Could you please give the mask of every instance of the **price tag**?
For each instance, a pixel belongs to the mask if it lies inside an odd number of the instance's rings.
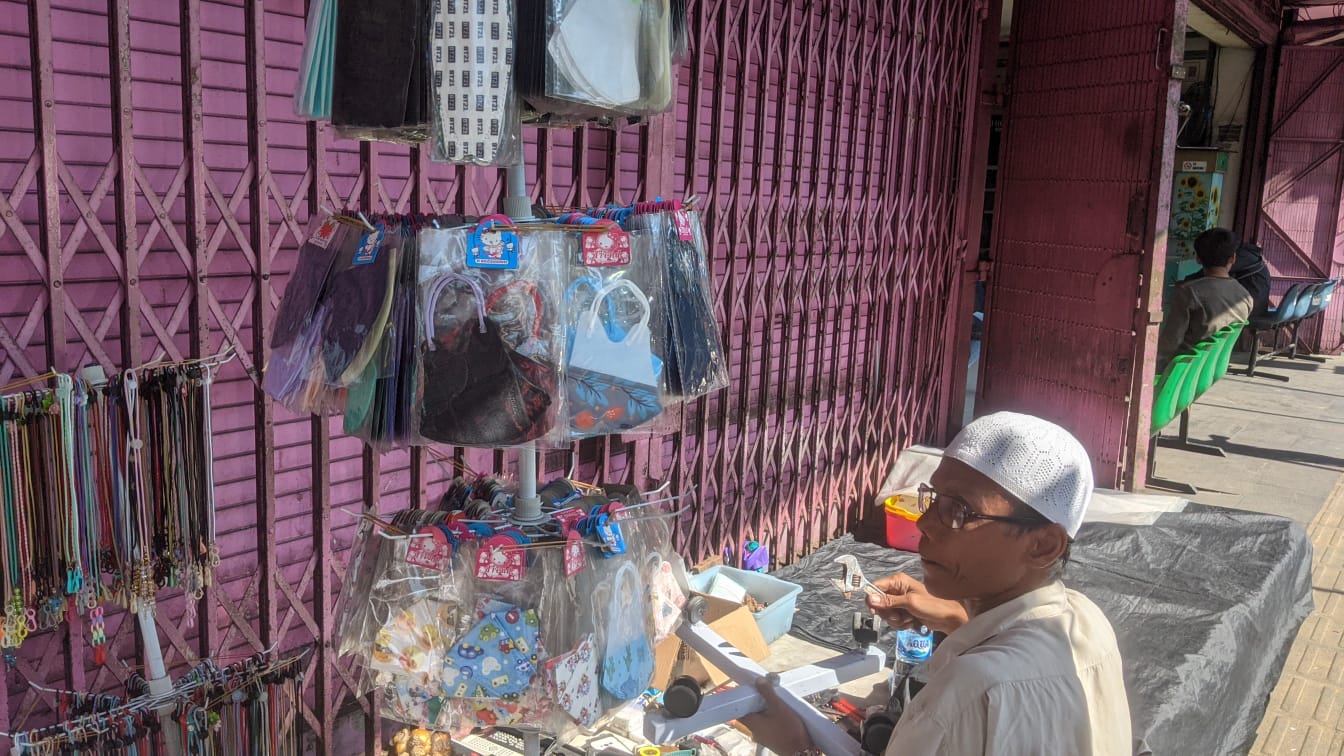
[[[428,537],[418,537],[410,539],[405,559],[407,564],[441,571],[447,568],[451,561],[453,549],[442,531],[435,527],[428,526],[418,530],[418,535]]]
[[[328,217],[316,230],[313,235],[309,238],[308,243],[325,250],[333,240],[338,221],[333,218]]]
[[[678,210],[673,212],[673,219],[679,238],[684,241],[694,241],[694,231],[689,216],[685,210]]]
[[[484,580],[517,582],[524,578],[526,570],[526,554],[513,539],[505,535],[496,535],[482,542],[477,558],[475,572],[476,578]]]
[[[564,553],[564,561],[566,576],[571,578],[587,565],[583,547],[582,538],[576,530],[569,530],[563,549]]]
[[[564,509],[558,510],[552,513],[552,518],[560,524],[562,532],[568,532],[574,530],[577,526],[578,522],[585,517],[585,512],[577,507],[569,507]]]
[[[582,253],[583,265],[591,267],[616,266],[628,265],[631,260],[631,248],[629,234],[614,225],[598,231],[587,231],[582,234]]]
[[[376,261],[380,248],[385,236],[385,225],[380,221],[373,230],[363,236],[352,260],[352,265],[364,265],[371,264]]]
[[[508,219],[503,216],[487,216],[468,237],[468,254],[466,263],[468,267],[491,269],[517,269],[519,261],[519,237],[508,224]]]

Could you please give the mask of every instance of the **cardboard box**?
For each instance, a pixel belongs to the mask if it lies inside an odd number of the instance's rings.
[[[750,659],[759,663],[770,654],[751,611],[745,606],[713,597],[704,596],[709,605],[705,618],[706,624]],[[675,635],[665,639],[655,647],[655,670],[652,685],[664,690],[673,677],[678,654],[683,644]],[[687,657],[682,663],[680,674],[690,675],[701,682],[717,687],[729,681],[728,676],[716,667],[705,662],[699,655],[687,647]]]

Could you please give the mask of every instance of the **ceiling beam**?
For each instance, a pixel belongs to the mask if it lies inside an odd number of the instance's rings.
[[[1319,19],[1297,22],[1288,27],[1285,32],[1286,41],[1290,44],[1301,45],[1306,45],[1318,42],[1329,41],[1344,32],[1344,16],[1325,19]]]

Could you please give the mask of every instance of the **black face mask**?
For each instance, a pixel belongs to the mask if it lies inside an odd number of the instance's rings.
[[[452,283],[472,283],[458,274],[450,274],[435,284],[441,295],[431,298],[427,314],[433,334],[430,347],[422,353],[423,375],[420,426],[420,435],[430,441],[471,446],[506,446],[524,443],[544,435],[550,429],[552,399],[557,381],[553,367],[515,352],[505,341],[497,323],[484,317],[484,304],[478,293],[451,290]]]
[[[345,238],[349,232],[348,226],[341,222],[330,220],[319,229],[326,228],[329,234],[323,238],[318,231],[314,238],[325,239],[325,246],[311,239],[301,248],[295,268],[285,289],[284,296],[277,312],[271,343],[272,350],[291,344],[303,329],[307,327],[318,305],[337,252],[343,247]]]

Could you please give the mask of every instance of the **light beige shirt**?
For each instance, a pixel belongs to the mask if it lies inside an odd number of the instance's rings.
[[[895,729],[885,756],[1001,754],[1007,756],[1035,754],[1132,754],[1131,725],[1119,651],[1110,622],[1090,600],[1057,581],[977,616],[943,640],[928,663],[929,684],[916,695]]]

